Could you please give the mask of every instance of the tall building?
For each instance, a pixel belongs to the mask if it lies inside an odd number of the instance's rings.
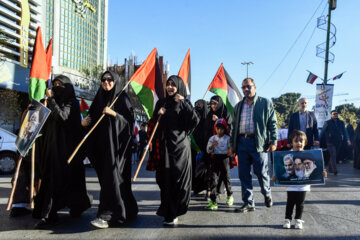
[[[53,74],[63,74],[68,76],[73,81],[77,95],[88,99],[92,99],[96,85],[91,83],[82,72],[86,69],[91,70],[99,65],[105,70],[107,55],[107,32],[108,0],[46,0],[46,43],[53,37]]]
[[[69,77],[73,82],[77,96],[92,99],[96,90],[97,85],[82,72],[101,66],[105,70],[107,55],[107,46],[108,0],[0,0],[0,29],[2,34],[1,38],[5,37],[8,43],[0,45],[0,89],[8,89],[17,91],[22,95],[26,95],[28,91],[28,83],[32,58],[32,53],[37,27],[41,25],[44,47],[46,47],[50,39],[53,39],[53,50],[52,75],[63,74]],[[2,110],[3,103],[0,98],[0,110]]]

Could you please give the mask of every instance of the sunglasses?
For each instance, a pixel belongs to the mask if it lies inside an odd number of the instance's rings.
[[[102,82],[109,81],[107,82],[114,81],[111,77],[110,77],[106,78],[102,78],[101,81]]]
[[[245,85],[240,88],[245,89],[251,89],[252,86],[255,86],[253,85]]]

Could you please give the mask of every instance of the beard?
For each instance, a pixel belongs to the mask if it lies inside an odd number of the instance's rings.
[[[304,171],[302,170],[295,170],[295,173],[298,178],[303,178],[304,176]]]

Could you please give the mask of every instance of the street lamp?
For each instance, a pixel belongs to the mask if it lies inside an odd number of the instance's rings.
[[[251,62],[243,62],[240,64],[244,65],[248,65],[246,67],[247,71],[247,75],[246,75],[248,79],[248,67],[250,64],[254,64],[254,63],[250,61]]]

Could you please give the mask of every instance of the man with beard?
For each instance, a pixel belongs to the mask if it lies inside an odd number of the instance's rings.
[[[301,159],[299,158],[295,158],[294,163],[295,170],[295,174],[298,179],[302,179],[304,176],[304,165]]]
[[[293,155],[292,154],[288,154],[284,156],[283,160],[285,171],[285,172],[282,177],[286,179],[291,179],[296,178],[295,172],[294,165]]]

